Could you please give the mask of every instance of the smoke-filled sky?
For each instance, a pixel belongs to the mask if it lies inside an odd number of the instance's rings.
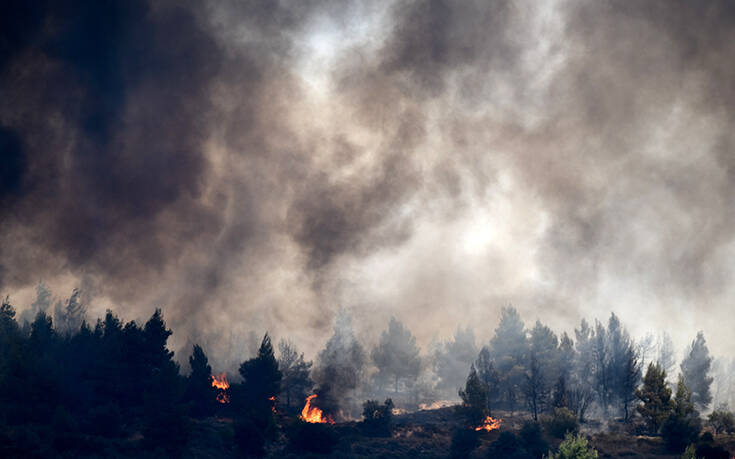
[[[528,323],[538,318],[559,331],[573,329],[582,318],[605,320],[613,310],[637,337],[650,330],[668,330],[681,349],[702,328],[715,354],[726,354],[735,344],[731,320],[735,297],[735,6],[730,1],[383,1],[45,1],[8,1],[0,9],[0,289],[21,310],[30,304],[41,279],[61,298],[80,286],[92,317],[111,307],[125,319],[144,319],[158,306],[174,331],[174,346],[204,341],[215,355],[230,353],[249,331],[291,338],[310,356],[326,342],[339,306],[351,311],[360,337],[373,342],[392,315],[406,323],[422,344],[470,324],[483,342],[497,325],[501,306],[513,304]]]

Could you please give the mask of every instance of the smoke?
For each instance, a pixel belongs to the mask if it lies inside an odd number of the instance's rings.
[[[342,417],[349,414],[344,410],[355,410],[360,401],[351,398],[362,383],[365,370],[366,358],[365,351],[355,337],[352,329],[351,318],[347,312],[341,309],[338,313],[333,335],[327,342],[324,349],[319,353],[313,375],[314,381],[317,385],[316,392],[318,396],[315,402],[326,414],[333,415],[339,413]]]
[[[502,306],[512,302],[528,322],[539,318],[556,330],[569,329],[582,317],[603,318],[614,310],[635,336],[643,336],[651,323],[665,324],[679,349],[702,328],[716,354],[735,344],[718,320],[729,308],[733,291],[735,160],[732,129],[735,88],[733,8],[728,2],[544,2],[353,1],[259,2],[95,2],[79,0],[58,5],[48,2],[6,2],[0,15],[0,176],[0,285],[20,307],[31,305],[40,278],[56,293],[81,287],[89,318],[113,308],[126,318],[143,319],[162,306],[176,347],[199,341],[216,361],[247,347],[241,341],[253,331],[289,337],[313,357],[323,347],[339,305],[352,311],[358,341],[372,342],[391,315],[409,326],[421,345],[471,323],[481,344],[491,336]]]

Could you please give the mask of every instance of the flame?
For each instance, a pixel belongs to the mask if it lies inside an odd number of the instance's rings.
[[[225,392],[230,386],[228,382],[226,377],[226,373],[221,373],[219,376],[211,375],[212,381],[211,386],[220,389],[215,399],[220,403],[229,403],[230,399],[229,395]]]
[[[315,406],[311,406],[311,401],[318,396],[314,394],[307,397],[306,399],[304,408],[302,410],[300,418],[305,421],[309,423],[325,423],[334,424],[334,420],[329,416],[323,416],[322,410]]]
[[[434,410],[454,405],[455,402],[448,400],[439,400],[431,403],[432,404],[423,403],[419,404],[419,410]]]
[[[495,419],[489,416],[487,416],[482,425],[474,428],[475,431],[482,431],[480,430],[490,431],[499,429],[502,422],[501,418]]]
[[[212,387],[222,390],[228,389],[230,387],[226,377],[226,373],[221,373],[218,377],[214,375],[211,375],[212,381]]]
[[[273,413],[276,414],[277,414],[276,405],[277,405],[276,398],[275,396],[272,396],[267,399],[272,402],[273,402],[273,404],[271,408]]]

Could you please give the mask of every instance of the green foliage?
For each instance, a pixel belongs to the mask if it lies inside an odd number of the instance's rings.
[[[696,449],[694,444],[689,444],[686,448],[684,452],[681,457],[681,459],[701,459],[696,456]]]
[[[389,398],[382,404],[375,400],[367,400],[363,405],[363,431],[370,436],[377,436],[390,437],[392,433],[392,419],[393,415],[392,411],[394,406],[392,400]]]
[[[588,444],[588,440],[585,437],[567,434],[563,442],[560,444],[559,449],[556,453],[550,453],[546,457],[549,459],[598,459],[598,452]]]
[[[637,407],[637,411],[641,414],[646,423],[650,433],[657,433],[672,410],[671,390],[666,383],[666,374],[659,364],[650,363],[649,365],[641,387],[636,390],[636,395],[644,403]]]
[[[459,390],[459,395],[462,400],[462,404],[457,408],[459,413],[464,417],[468,427],[474,427],[482,424],[488,414],[487,404],[488,394],[486,385],[480,380],[474,365],[471,365],[470,373],[468,375],[464,389]]]
[[[726,403],[725,405],[721,405],[708,416],[707,422],[714,430],[715,434],[719,434],[724,432],[729,433],[735,432],[735,416],[732,412],[728,410]]]
[[[576,433],[579,429],[579,423],[575,414],[567,408],[555,408],[551,416],[546,418],[544,421],[544,426],[549,434],[557,438],[565,438],[566,435],[570,433]]]
[[[680,377],[677,385],[677,389],[673,405],[673,410],[662,426],[662,435],[669,450],[676,452],[683,452],[687,445],[696,441],[701,429],[701,421],[691,401],[691,393],[684,383],[682,378]]]

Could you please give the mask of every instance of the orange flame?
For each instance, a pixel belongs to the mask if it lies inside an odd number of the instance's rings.
[[[495,419],[489,416],[487,416],[482,425],[474,428],[475,431],[482,431],[480,430],[490,431],[499,429],[503,419]]]
[[[305,421],[309,423],[325,423],[334,424],[334,420],[329,416],[324,417],[322,410],[315,406],[311,406],[311,401],[318,396],[314,394],[307,397],[306,399],[304,408],[302,410],[300,418]]]
[[[276,405],[277,404],[275,396],[272,396],[267,399],[272,402],[273,402],[273,404],[271,408],[273,413],[276,414],[277,414]]]
[[[230,399],[229,395],[225,392],[230,386],[228,382],[226,377],[226,373],[221,373],[218,377],[214,375],[211,375],[212,381],[211,386],[220,389],[215,399],[220,403],[229,403]]]

